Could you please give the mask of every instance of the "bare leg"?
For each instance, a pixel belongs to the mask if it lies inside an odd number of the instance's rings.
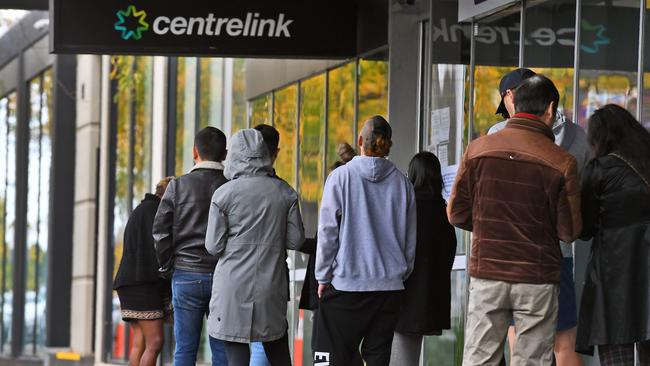
[[[575,352],[576,336],[577,330],[575,327],[567,330],[559,331],[556,333],[554,350],[556,359],[557,366],[583,366],[582,358]]]
[[[130,321],[129,325],[133,332],[133,337],[132,344],[129,356],[129,366],[140,366],[140,360],[143,354],[145,348],[144,337],[139,325],[137,321]]]
[[[155,366],[158,356],[160,353],[164,342],[163,329],[163,322],[162,318],[157,320],[140,320],[138,323],[144,337],[145,349],[139,364],[139,366]]]
[[[509,365],[513,365],[512,361],[512,357],[514,350],[516,337],[515,336],[515,328],[514,326],[510,326],[507,335],[508,335],[509,353],[510,356]]]

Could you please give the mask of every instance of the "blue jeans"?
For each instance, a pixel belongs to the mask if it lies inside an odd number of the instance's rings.
[[[267,359],[263,346],[262,342],[255,342],[250,344],[251,353],[250,362],[249,366],[271,366]]]
[[[174,361],[174,366],[195,366],[201,337],[203,322],[209,311],[209,306],[212,290],[212,273],[198,273],[176,270],[172,278],[172,301],[174,309],[174,334],[176,342]],[[223,342],[209,337],[213,366],[228,366]]]

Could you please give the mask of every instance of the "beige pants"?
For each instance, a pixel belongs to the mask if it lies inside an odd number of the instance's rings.
[[[471,277],[470,287],[463,362],[463,366],[482,365],[498,365],[503,356],[507,332],[512,318],[515,322],[516,336],[516,346],[512,356],[513,366],[532,365],[552,365],[553,357],[555,326],[557,322],[558,300],[558,284],[535,284],[513,283],[480,279]]]

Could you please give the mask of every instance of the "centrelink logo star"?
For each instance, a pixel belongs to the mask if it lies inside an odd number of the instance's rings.
[[[610,45],[611,40],[606,34],[607,28],[602,24],[593,25],[586,20],[582,20],[581,24],[583,30],[588,31],[593,33],[593,39],[590,44],[581,43],[581,50],[585,52],[591,54],[595,54],[599,52],[600,46]]]
[[[120,10],[116,13],[118,20],[114,26],[115,30],[122,32],[121,36],[123,40],[127,40],[131,39],[138,40],[142,38],[142,32],[149,30],[149,25],[145,20],[146,16],[146,12],[143,10],[138,11],[133,4],[127,7],[126,11]],[[134,29],[130,29],[126,22],[133,24],[135,23]]]

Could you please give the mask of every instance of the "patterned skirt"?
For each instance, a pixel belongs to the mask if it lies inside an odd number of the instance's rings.
[[[124,321],[143,320],[151,320],[166,319],[170,317],[172,313],[170,282],[165,280],[161,280],[156,283],[151,283],[127,286],[120,287],[117,291],[121,306],[121,316]]]

